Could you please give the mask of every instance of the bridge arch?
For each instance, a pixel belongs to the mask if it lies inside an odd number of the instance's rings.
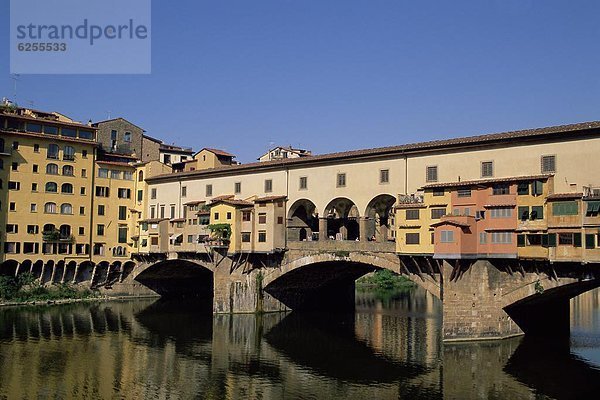
[[[177,259],[173,260],[165,260],[152,264],[141,265],[134,279],[135,280],[165,298],[180,297],[212,300],[210,306],[212,310],[212,303],[214,283],[213,271],[209,268],[201,263],[194,260],[185,260]]]
[[[353,252],[347,255],[343,256],[332,253],[317,253],[301,257],[284,264],[279,268],[265,273],[262,280],[262,287],[266,293],[278,300],[291,309],[306,310],[316,309],[321,310],[329,308],[354,309],[354,300],[355,280],[366,274],[379,270],[386,269],[398,274],[402,274],[400,263],[394,256],[387,257],[373,254]],[[440,286],[431,279],[408,274],[407,277],[440,299]]]
[[[360,236],[360,229],[359,224],[360,212],[355,202],[348,198],[344,197],[339,197],[330,201],[324,210],[323,218],[326,218],[327,228],[327,237],[339,240],[357,240]]]

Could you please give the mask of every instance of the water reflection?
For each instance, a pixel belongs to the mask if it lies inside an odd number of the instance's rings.
[[[356,315],[323,315],[281,314],[220,316],[214,317],[201,312],[195,304],[147,300],[0,309],[0,399],[27,398],[105,398],[302,399],[338,398],[417,399],[541,399],[548,398],[565,399],[584,398],[600,389],[599,371],[592,358],[581,356],[600,349],[598,293],[573,305],[573,336],[570,343],[541,343],[517,339],[505,341],[441,346],[441,305],[433,297],[420,290],[404,293],[358,293]]]

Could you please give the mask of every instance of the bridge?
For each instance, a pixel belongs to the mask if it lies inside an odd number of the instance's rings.
[[[215,314],[289,311],[348,311],[354,308],[355,279],[371,272],[384,269],[407,277],[439,299],[443,306],[443,337],[445,341],[472,339],[499,339],[521,334],[569,335],[569,300],[584,292],[600,286],[600,274],[596,265],[575,263],[552,264],[548,262],[524,263],[517,260],[440,260],[429,257],[397,256],[392,242],[329,241],[289,242],[285,252],[275,255],[246,254],[228,255],[217,252],[190,254],[169,253],[150,259],[116,265],[107,263],[93,264],[19,265],[6,261],[0,268],[2,274],[32,272],[45,284],[68,282],[87,287],[93,287],[108,295],[159,295],[165,297],[184,297],[204,305]]]

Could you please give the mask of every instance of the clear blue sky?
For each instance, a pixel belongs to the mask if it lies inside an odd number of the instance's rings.
[[[145,128],[148,133],[166,141],[194,147],[219,147],[235,153],[242,162],[251,161],[267,149],[270,143],[299,145],[319,153],[389,145],[440,138],[600,119],[600,24],[600,1],[506,0],[440,1],[365,0],[181,0],[173,1],[153,1],[152,44],[152,75],[53,76],[43,75],[22,75],[18,89],[18,99],[22,106],[33,100],[35,108],[60,111],[81,121],[106,119],[108,110],[113,117],[122,116]],[[12,96],[8,51],[8,0],[2,0],[0,7],[0,95]]]

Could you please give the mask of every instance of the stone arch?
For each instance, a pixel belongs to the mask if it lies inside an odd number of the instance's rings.
[[[26,260],[24,260],[19,266],[16,272],[16,275],[20,275],[25,273],[29,273],[33,264],[33,261],[28,259]]]
[[[292,309],[317,309],[324,304],[343,308],[354,307],[354,283],[356,279],[368,273],[383,269],[389,270],[397,274],[404,274],[400,263],[395,256],[386,257],[363,253],[353,253],[344,257],[331,253],[318,253],[293,260],[265,274],[262,283],[265,292]],[[408,274],[407,277],[439,299],[440,295],[440,285],[431,278]]]
[[[203,299],[210,299],[210,306],[212,310],[212,302],[214,283],[213,271],[209,267],[194,260],[165,260],[140,267],[137,274],[134,279],[156,293],[164,297],[181,297]]]
[[[330,239],[355,240],[360,237],[360,232],[359,223],[360,213],[354,201],[344,197],[339,197],[330,201],[324,210],[324,213],[321,217],[326,219],[326,237]]]
[[[393,207],[396,202],[396,198],[390,194],[381,194],[374,197],[368,204],[364,212],[365,222],[363,226],[366,232],[364,237],[369,238],[373,237],[380,242],[386,241],[392,237],[390,233],[390,227],[393,225],[391,220],[393,219]]]
[[[77,266],[77,262],[73,260],[72,260],[65,266],[65,270],[62,279],[63,284],[64,282],[68,283],[73,281],[75,277]]]
[[[7,260],[0,264],[0,275],[7,276],[15,276],[16,271],[19,264],[17,261],[13,260]]]
[[[120,280],[121,282],[129,276],[134,270],[136,266],[135,262],[131,261],[128,261],[124,263],[122,270],[122,274]]]
[[[299,199],[294,202],[289,209],[287,220],[287,237],[288,241],[299,241],[312,240],[313,234],[319,230],[319,224],[318,220],[319,214],[316,205],[311,201],[307,199]]]

